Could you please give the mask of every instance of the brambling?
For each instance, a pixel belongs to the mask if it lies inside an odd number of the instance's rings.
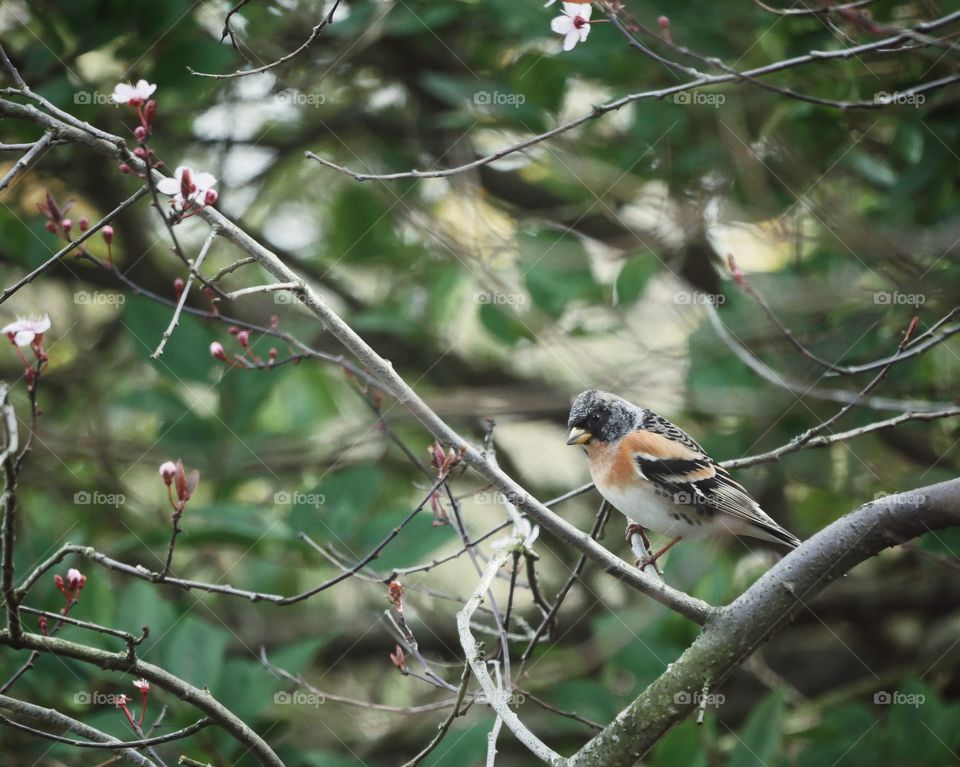
[[[610,393],[588,390],[577,396],[570,411],[568,445],[582,445],[586,451],[591,477],[602,496],[631,522],[627,532],[628,543],[632,533],[639,532],[648,551],[650,547],[645,531],[649,530],[670,537],[668,545],[637,563],[641,568],[651,564],[682,539],[701,539],[717,534],[748,536],[796,548],[800,541],[768,516],[743,488],[688,435],[668,420]]]

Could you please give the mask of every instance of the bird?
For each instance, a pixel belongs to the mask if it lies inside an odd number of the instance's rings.
[[[641,534],[648,556],[636,563],[641,568],[656,564],[658,559],[682,539],[699,540],[718,534],[753,537],[793,549],[800,545],[800,540],[767,515],[745,489],[690,436],[667,419],[611,393],[591,389],[578,394],[570,410],[567,444],[583,446],[591,477],[601,496],[628,519],[627,542],[635,532]],[[651,553],[647,530],[666,536],[671,540],[655,553]]]

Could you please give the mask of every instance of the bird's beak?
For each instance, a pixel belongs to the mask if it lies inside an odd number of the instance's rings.
[[[595,436],[585,429],[579,427],[575,427],[570,430],[566,445],[585,445]]]

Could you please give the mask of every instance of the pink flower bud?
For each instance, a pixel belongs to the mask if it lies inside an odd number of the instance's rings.
[[[46,229],[50,232],[56,234],[57,232],[57,226],[55,222],[51,221],[47,221],[46,225]]]
[[[209,349],[211,356],[218,360],[225,361],[227,360],[225,350],[222,344],[216,341],[211,343]]]
[[[228,331],[231,335],[236,336],[240,331],[240,329],[236,326],[229,326]]]
[[[56,588],[62,592],[64,591],[64,581],[61,575],[55,573],[54,581]]]
[[[88,216],[82,216],[78,221],[78,227],[81,232],[86,232],[89,228],[90,224]]]
[[[138,157],[142,159],[146,159],[148,152],[143,146],[139,146],[134,149],[133,154]]]
[[[658,17],[657,21],[660,27],[665,30],[670,27],[670,21],[668,17],[664,15]]]
[[[132,169],[130,165],[126,163],[122,163],[119,165],[119,169],[122,174],[128,174],[132,173]]]
[[[275,361],[278,355],[278,351],[275,347],[271,347],[269,351],[269,359],[271,363]]]
[[[237,333],[237,340],[241,347],[245,349],[249,348],[249,331],[243,330]]]
[[[157,109],[157,101],[152,99],[146,102],[146,104],[143,110],[143,114],[144,120],[147,126],[151,126],[155,117]]]
[[[72,220],[69,218],[65,218],[61,220],[61,225],[65,234],[69,237],[72,226]]]
[[[159,468],[159,472],[165,484],[169,486],[172,482],[176,471],[176,464],[171,461],[164,461]]]
[[[204,199],[204,204],[209,206],[215,204],[218,198],[218,193],[214,190],[211,189],[206,191]]]
[[[142,142],[147,136],[147,130],[142,126],[138,126],[134,131],[134,135],[137,139],[137,140]]]
[[[114,236],[114,230],[111,226],[107,225],[102,228],[101,233],[104,240],[108,245],[111,244]]]
[[[179,300],[185,287],[185,283],[183,279],[178,277],[174,282],[174,286],[176,298]]]
[[[68,570],[66,581],[67,587],[73,590],[82,588],[86,581],[86,577],[81,574],[79,570],[75,568],[72,568]]]

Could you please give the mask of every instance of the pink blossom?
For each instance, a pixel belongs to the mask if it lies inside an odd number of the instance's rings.
[[[563,51],[571,51],[578,43],[586,40],[590,30],[590,18],[592,11],[592,6],[588,3],[564,3],[563,4],[563,15],[554,18],[551,22],[551,31],[564,36]]]
[[[140,679],[134,680],[133,684],[143,695],[149,692],[151,688],[150,683],[145,679]]]
[[[48,314],[31,317],[22,317],[0,329],[0,333],[6,334],[16,346],[25,346],[33,344],[38,337],[42,340],[43,334],[50,328],[51,324]]]
[[[113,91],[112,96],[113,101],[119,104],[127,104],[131,106],[138,106],[148,99],[156,89],[157,85],[148,83],[146,80],[141,79],[135,85],[128,83],[120,83],[116,85]]]
[[[187,166],[178,166],[173,177],[161,179],[157,184],[157,190],[166,195],[173,196],[175,205],[180,209],[185,210],[193,205],[201,205],[206,204],[207,193],[217,183],[217,179],[210,173],[198,172]]]
[[[210,344],[209,350],[212,357],[219,360],[226,361],[226,356],[225,349],[221,343],[215,341]]]

